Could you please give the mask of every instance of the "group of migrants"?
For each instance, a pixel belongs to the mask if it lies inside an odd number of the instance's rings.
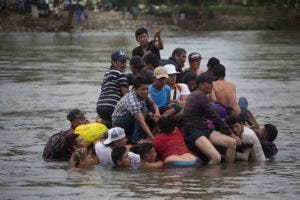
[[[232,163],[236,161],[264,161],[277,153],[277,148],[274,142],[278,132],[276,127],[271,124],[259,125],[248,107],[248,103],[245,97],[237,98],[235,84],[225,79],[226,69],[219,59],[212,57],[207,62],[207,72],[200,68],[202,57],[199,52],[191,52],[188,56],[184,48],[176,48],[169,59],[161,59],[160,50],[164,48],[163,42],[159,31],[155,32],[154,39],[150,41],[147,29],[141,27],[134,33],[139,46],[133,49],[131,58],[129,62],[132,73],[125,73],[126,64],[129,59],[123,50],[113,51],[111,55],[111,65],[108,71],[104,74],[96,109],[98,115],[94,122],[89,122],[82,111],[76,108],[68,113],[67,118],[71,123],[71,127],[50,137],[44,149],[43,157],[46,161],[61,160],[69,161],[69,169],[75,171],[85,169],[97,163],[106,166],[133,168],[151,168],[214,165],[224,162]],[[189,67],[184,67],[187,55]]]

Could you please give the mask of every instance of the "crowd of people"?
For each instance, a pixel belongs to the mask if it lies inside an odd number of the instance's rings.
[[[44,149],[43,158],[47,161],[69,161],[69,169],[75,171],[82,170],[98,163],[104,166],[147,169],[151,168],[211,165],[216,165],[222,162],[251,161],[264,161],[277,153],[277,148],[274,142],[278,133],[276,126],[269,124],[260,127],[248,107],[248,102],[246,97],[237,98],[235,84],[226,79],[226,69],[217,57],[211,57],[208,61],[206,71],[200,68],[202,56],[199,52],[192,52],[187,56],[186,50],[180,47],[173,50],[170,58],[166,59],[161,58],[160,52],[164,47],[159,30],[155,33],[154,39],[150,41],[147,28],[140,28],[134,33],[139,46],[133,49],[130,61],[123,49],[114,51],[111,55],[111,65],[109,69],[104,75],[98,100],[96,104],[96,111],[98,115],[94,122],[89,122],[82,111],[76,108],[68,113],[67,118],[71,123],[71,127],[50,137]],[[131,73],[125,73],[127,60],[129,60]],[[188,60],[189,66],[185,67],[186,56]]]

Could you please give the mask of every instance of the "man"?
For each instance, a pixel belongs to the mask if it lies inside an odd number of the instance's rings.
[[[187,72],[182,78],[182,83],[185,83],[188,87],[190,91],[191,92],[195,91],[197,88],[197,82],[196,84],[197,75],[193,72]]]
[[[241,119],[238,117],[232,115],[226,118],[226,122],[236,135],[241,138],[242,143],[246,144],[250,144],[254,145],[250,148],[243,149],[243,152],[238,152],[236,156],[236,159],[245,161],[249,160],[256,161],[264,161],[266,160],[262,146],[259,140],[254,131],[253,131],[249,128],[243,125]]]
[[[186,60],[186,53],[185,49],[181,48],[177,48],[173,50],[172,55],[169,59],[162,59],[161,62],[162,65],[171,64],[173,64],[175,67],[177,72],[182,73],[183,73],[183,70],[184,64]]]
[[[207,67],[207,71],[203,73],[208,73],[209,75],[213,75],[213,70],[215,66],[220,64],[220,62],[218,58],[212,57],[208,60]]]
[[[74,109],[73,109],[68,113],[67,118],[71,123],[71,125],[69,129],[65,131],[62,131],[53,135],[49,138],[47,143],[43,151],[43,156],[44,160],[49,161],[55,160],[62,161],[68,161],[73,151],[73,148],[66,148],[69,144],[67,143],[70,143],[67,138],[74,133],[75,128],[83,124],[87,124],[88,122],[83,112],[76,108]]]
[[[155,68],[159,66],[160,59],[157,57],[158,56],[152,53],[149,53],[143,56],[143,61],[145,65],[145,68],[152,71],[153,72]]]
[[[152,107],[156,117],[160,117],[159,109],[155,103],[148,96],[148,86],[147,81],[144,77],[138,76],[134,81],[133,85],[133,89],[123,97],[117,104],[114,111],[112,116],[113,120],[113,125],[124,128],[127,137],[130,143],[135,144],[140,140],[145,138],[145,136],[149,137],[149,138],[153,139],[153,135],[149,127],[146,123],[145,119],[148,113],[146,105],[147,104]]]
[[[133,82],[136,77],[140,76],[144,76],[147,80],[148,85],[151,84],[152,84],[154,78],[153,73],[153,71],[146,69],[144,63],[142,62],[142,58],[139,56],[133,56],[130,60],[130,66],[132,73],[130,73],[126,74],[126,76],[129,86],[133,85]]]
[[[211,106],[212,102],[207,96],[207,94],[211,93],[212,87],[213,77],[205,75],[200,75],[197,79],[197,83],[198,87],[197,90],[190,94],[185,105],[183,118],[184,124],[184,129],[185,139],[187,143],[191,149],[198,150],[208,158],[208,164],[212,165],[215,164],[219,164],[221,160],[221,156],[220,154],[213,145],[217,145],[226,148],[226,152],[225,159],[228,162],[234,162],[235,158],[236,146],[236,140],[229,136],[232,136],[231,131]],[[213,121],[217,131],[207,128],[207,118]]]
[[[188,72],[195,72],[197,77],[198,76],[202,73],[202,72],[200,68],[202,57],[200,53],[196,52],[191,52],[193,53],[189,54],[188,58],[189,64],[190,65],[188,69],[184,72],[184,74]]]
[[[114,108],[117,103],[121,98],[123,96],[129,91],[126,77],[124,73],[127,57],[124,51],[120,50],[115,50],[111,55],[111,66],[108,72],[104,76],[103,82],[101,86],[101,93],[99,96],[96,109],[99,116],[102,122],[107,125],[108,128],[111,127],[111,116],[114,110]]]
[[[149,42],[149,37],[148,32],[146,28],[140,28],[136,30],[135,35],[136,39],[139,44],[139,46],[132,50],[132,56],[136,56],[135,55],[142,57],[146,54],[148,53],[152,53],[155,54],[160,60],[160,54],[159,50],[162,50],[163,48],[163,43],[161,39],[160,32],[160,31],[155,32],[154,39]]]
[[[170,102],[170,88],[167,84],[166,86],[167,78],[169,78],[168,73],[165,67],[157,67],[154,71],[154,76],[155,78],[153,84],[152,83],[149,87],[149,95],[154,101],[158,107],[160,111],[160,113],[163,113],[167,107]]]
[[[119,127],[114,127],[108,131],[108,137],[104,141],[100,141],[95,144],[95,151],[97,156],[100,163],[101,164],[105,166],[110,166],[114,165],[114,163],[111,156],[111,152],[118,147],[125,146],[127,142],[127,140],[124,129],[123,129]],[[140,156],[131,152],[129,155],[131,158],[132,163],[136,164],[140,162]]]
[[[213,83],[212,98],[215,101],[219,102],[228,107],[232,109],[231,115],[232,114],[235,116],[239,116],[241,115],[241,111],[240,107],[237,102],[236,91],[236,85],[233,83],[227,80],[225,80],[225,66],[221,64],[215,66],[213,70],[213,74],[216,78],[217,80]],[[242,98],[243,105],[242,105],[244,112],[243,120],[244,122],[247,117],[247,100],[244,98]]]

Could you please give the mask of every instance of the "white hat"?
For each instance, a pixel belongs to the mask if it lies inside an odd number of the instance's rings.
[[[172,74],[177,74],[178,72],[176,70],[175,65],[171,64],[167,64],[163,66],[166,68],[166,69],[169,75]]]
[[[103,141],[103,144],[107,145],[114,141],[115,141],[125,138],[126,134],[125,136],[125,132],[123,128],[117,127],[113,127],[115,128],[110,128],[112,129],[108,130],[108,137],[107,139]]]

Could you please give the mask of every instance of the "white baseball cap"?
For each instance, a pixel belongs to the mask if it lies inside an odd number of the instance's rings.
[[[124,129],[120,127],[115,127],[108,130],[108,137],[107,139],[103,141],[103,144],[107,145],[114,141],[116,141],[122,139],[126,137]]]
[[[179,73],[176,71],[175,65],[171,64],[167,64],[163,66],[166,68],[166,69],[168,73],[168,75],[175,74]]]

